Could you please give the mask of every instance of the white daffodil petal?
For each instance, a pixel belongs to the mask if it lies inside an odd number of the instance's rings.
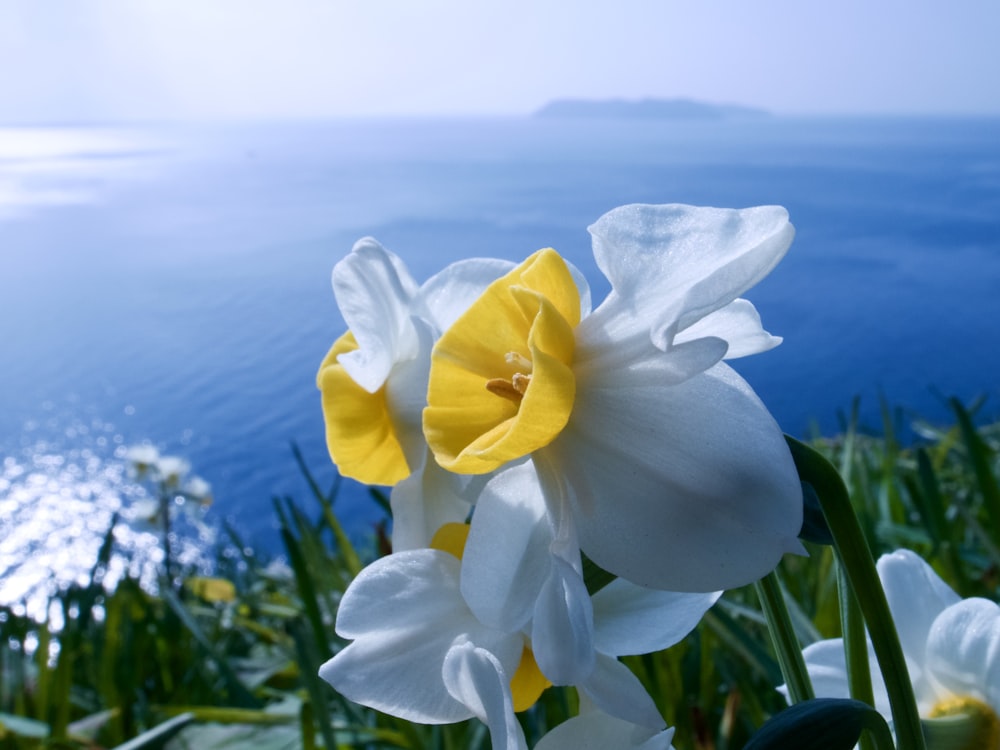
[[[576,404],[568,426],[546,450],[569,482],[582,551],[606,570],[643,586],[675,591],[711,591],[744,585],[770,572],[785,552],[804,552],[797,538],[802,522],[801,486],[782,432],[748,385],[728,366],[722,363],[671,388],[650,386],[641,375],[631,388],[631,372],[623,371],[617,388],[595,389],[578,380]]]
[[[493,750],[526,750],[526,741],[515,715],[509,685],[510,677],[497,657],[485,649],[476,647],[469,642],[454,645],[444,660],[442,671],[444,681],[452,697],[466,706],[489,727]]]
[[[566,265],[577,287],[579,293],[581,313],[580,318],[584,320],[592,311],[592,298],[589,283],[581,270],[576,266],[566,260]]]
[[[682,593],[642,588],[619,577],[592,596],[594,615],[594,647],[601,653],[617,656],[652,653],[670,647],[685,638],[722,593]]]
[[[343,638],[356,639],[386,632],[395,632],[405,623],[438,623],[441,630],[461,632],[461,623],[450,624],[457,618],[474,619],[464,603],[459,588],[459,560],[450,554],[438,550],[422,549],[402,552],[379,559],[362,570],[345,591],[338,609],[336,632]]]
[[[525,462],[500,472],[487,483],[477,501],[464,556],[461,575],[461,589],[469,607],[484,624],[510,631],[522,629],[532,616],[536,600],[549,573],[550,558],[549,549],[553,536],[545,514],[545,507],[533,464]]]
[[[594,669],[587,680],[578,685],[578,689],[587,695],[601,711],[618,718],[641,726],[656,730],[663,730],[666,725],[655,704],[635,674],[623,664],[610,656],[598,654]]]
[[[612,747],[618,750],[669,750],[674,732],[673,728],[655,731],[615,718],[597,710],[591,710],[580,714],[564,722],[546,734],[535,746],[535,750],[607,750]]]
[[[428,547],[438,529],[446,523],[465,523],[472,506],[462,494],[463,478],[442,469],[437,465],[424,443],[425,458],[422,467],[394,486],[391,492],[390,501],[392,512],[392,549],[397,552]]]
[[[969,598],[949,607],[940,614],[931,627],[927,645],[927,664],[934,681],[954,695],[974,697],[987,703],[996,711],[1000,713],[1000,606],[990,600],[979,598]]]
[[[809,645],[802,652],[815,693],[818,697],[849,698],[850,693],[843,642],[840,638],[819,641]],[[887,692],[872,649],[869,643],[868,650],[873,693],[876,709],[885,716],[891,715]],[[783,685],[777,689],[788,698],[787,686]]]
[[[385,382],[386,403],[391,417],[393,428],[401,446],[408,465],[415,470],[424,460],[427,449],[422,430],[422,412],[425,407],[431,351],[434,343],[434,332],[426,321],[411,317],[411,358],[395,362]]]
[[[622,387],[658,386],[662,388],[680,383],[709,369],[725,357],[728,347],[724,339],[713,337],[704,337],[680,343],[665,352],[652,346],[646,337],[612,344],[606,338],[606,332],[586,325],[593,317],[578,328],[574,372],[578,380],[578,400],[585,398],[589,390],[602,388],[612,390]]]
[[[532,622],[531,641],[536,662],[543,673],[554,684],[564,685],[580,683],[590,675],[594,665],[595,653],[593,645],[593,614],[590,597],[580,573],[560,557],[552,554],[548,575],[536,600]]]
[[[948,587],[925,561],[911,550],[901,549],[891,553],[882,555],[877,562],[877,569],[896,627],[902,648],[908,659],[920,665],[925,663],[924,655],[930,629],[935,619],[948,607],[960,601],[958,594]]]
[[[410,721],[434,724],[461,721],[475,715],[468,707],[450,695],[441,677],[441,666],[456,635],[453,631],[426,631],[413,628],[395,633],[388,630],[378,637],[368,637],[354,641],[321,667],[318,675],[349,700]]]
[[[627,301],[633,311],[657,309],[663,313],[651,333],[658,345],[675,330],[682,330],[704,316],[727,305],[769,273],[787,251],[794,234],[785,209],[777,206],[765,206],[743,209],[704,208],[680,205],[644,205],[635,204],[615,208],[590,226],[596,262],[612,284],[614,298]]]
[[[744,299],[737,299],[724,307],[708,315],[676,334],[673,340],[674,345],[708,336],[718,338],[727,342],[728,346],[724,359],[728,360],[768,351],[781,343],[782,339],[772,335],[763,329],[760,317],[752,303]]]
[[[482,293],[488,285],[514,268],[514,263],[498,259],[474,258],[459,261],[450,265],[426,281],[421,287],[417,296],[418,304],[423,307],[428,317],[440,331],[447,329]]]
[[[383,558],[362,570],[345,592],[338,611],[337,633],[356,640],[321,667],[320,676],[350,700],[413,721],[436,723],[459,721],[471,715],[468,709],[450,697],[440,677],[441,663],[456,638],[478,625],[465,606],[458,589],[458,560],[447,553],[420,549]]]
[[[845,660],[843,640],[839,638],[818,641],[807,646],[802,652],[817,696],[836,698],[850,698],[850,690]],[[777,689],[788,697],[787,686],[783,685]]]
[[[371,238],[364,238],[356,243],[351,253],[335,265],[333,272],[333,288],[340,311],[359,346],[357,350],[341,355],[337,360],[360,386],[373,393],[383,384],[394,362],[409,358],[413,342],[409,340],[410,315],[409,306],[418,288],[400,259]]]
[[[320,676],[350,700],[405,719],[425,723],[455,722],[473,715],[467,706],[451,697],[442,678],[442,664],[455,642],[471,642],[492,652],[509,673],[518,666],[523,649],[523,636],[485,627],[475,619],[462,598],[458,587],[459,559],[446,552],[428,549],[400,552],[381,559],[362,570],[345,592],[339,607],[336,628],[338,635],[355,640],[320,668]]]

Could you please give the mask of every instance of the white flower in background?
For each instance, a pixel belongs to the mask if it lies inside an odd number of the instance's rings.
[[[154,446],[147,443],[128,447],[125,456],[126,460],[133,464],[138,472],[147,471],[151,467],[156,465],[160,457],[159,450]]]
[[[332,280],[336,300],[349,330],[335,342],[320,366],[316,381],[321,392],[328,450],[340,474],[370,484],[393,485],[394,549],[425,547],[434,531],[443,523],[465,519],[470,505],[463,497],[464,482],[438,468],[429,457],[421,426],[421,414],[425,405],[431,346],[441,330],[451,324],[490,282],[510,270],[513,264],[493,259],[469,259],[449,266],[420,286],[416,283],[400,259],[371,238],[364,238],[334,267]]]
[[[877,568],[899,636],[921,717],[927,719],[965,715],[973,724],[974,735],[972,743],[964,746],[984,750],[1000,750],[1000,605],[983,598],[962,599],[942,581],[928,564],[912,551],[902,549],[878,559]],[[850,697],[842,639],[821,640],[805,648],[803,654],[817,697]],[[869,648],[876,709],[890,722],[891,716],[887,692],[873,654]],[[935,750],[932,741],[928,750]]]
[[[531,622],[523,628],[506,629],[482,622],[465,599],[461,555],[474,552],[466,540],[468,526],[450,523],[435,536],[434,549],[400,551],[367,566],[348,587],[338,611],[337,634],[354,641],[321,668],[320,675],[348,699],[419,724],[452,723],[477,716],[489,726],[495,748],[523,748],[525,742],[514,713],[529,708],[553,680],[542,665],[551,661],[542,650],[552,645],[552,638],[535,644]],[[598,592],[586,605],[569,608],[569,615],[585,621],[565,623],[570,631],[591,631],[590,654],[585,655],[578,689],[606,715],[646,730],[643,742],[667,729],[657,709],[637,679],[615,656],[662,649],[685,637],[717,595],[680,595],[643,589],[618,580]],[[482,596],[493,595],[500,609],[505,601],[514,603],[519,597],[502,583]],[[529,571],[535,562],[529,554],[518,568]],[[515,544],[514,557],[521,551]]]
[[[191,476],[184,485],[183,490],[186,497],[198,503],[203,507],[212,504],[213,498],[211,484],[199,476]]]
[[[180,489],[183,481],[187,479],[184,491],[196,499],[211,498],[211,488],[208,482],[197,476],[188,477],[191,470],[190,462],[178,456],[162,455],[155,446],[148,444],[140,444],[128,448],[125,453],[125,459],[130,462],[139,479],[148,478],[155,482],[161,483],[166,487],[173,489]]]
[[[579,283],[557,252],[543,249],[492,285],[445,331],[434,346],[423,425],[426,438],[440,466],[458,473],[487,474],[528,456],[535,462],[554,526],[577,538],[584,553],[604,569],[639,584],[669,590],[706,591],[742,585],[767,574],[785,552],[800,552],[801,486],[781,430],[748,385],[723,360],[764,351],[780,342],[763,330],[754,306],[738,296],[763,278],[784,255],[794,235],[785,210],[777,206],[735,210],[679,206],[630,205],[613,210],[591,227],[596,262],[612,284],[612,292],[594,312],[581,297]]]
[[[582,696],[580,714],[550,730],[535,746],[535,750],[637,750],[672,750],[671,740],[674,734],[673,728],[657,731],[612,717],[587,704],[586,698]]]
[[[166,486],[174,488],[179,488],[183,479],[189,474],[191,467],[190,462],[180,457],[174,456],[160,456],[154,465],[157,473],[159,481],[163,482]]]

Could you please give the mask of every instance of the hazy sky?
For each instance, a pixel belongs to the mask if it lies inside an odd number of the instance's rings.
[[[556,97],[686,97],[759,106],[785,113],[1000,113],[1000,0],[685,0],[503,0],[0,0],[0,123],[81,120],[527,113]]]

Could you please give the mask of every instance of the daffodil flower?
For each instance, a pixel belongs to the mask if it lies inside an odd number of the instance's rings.
[[[419,723],[447,723],[478,717],[489,725],[495,748],[520,748],[524,741],[513,713],[529,708],[555,679],[543,669],[548,660],[542,650],[552,645],[552,637],[535,644],[530,621],[522,627],[499,627],[480,620],[463,595],[462,557],[475,553],[468,542],[469,526],[449,523],[434,536],[434,548],[394,553],[367,566],[348,587],[340,604],[336,627],[338,634],[353,641],[321,668],[320,675],[349,700]],[[615,657],[646,648],[656,651],[682,639],[714,601],[716,595],[677,595],[673,598],[620,581],[603,588],[583,608],[570,608],[571,616],[581,616],[589,622],[568,624],[570,630],[590,630],[593,650],[577,688],[606,715],[648,729],[651,737],[667,728],[638,679]],[[518,597],[500,586],[492,592],[500,607]],[[514,568],[528,570],[536,561],[530,555]],[[514,544],[512,556],[517,558],[522,548]]]
[[[398,549],[425,546],[434,530],[447,521],[464,519],[470,509],[459,482],[433,465],[422,435],[421,413],[425,405],[430,351],[437,334],[453,322],[490,282],[509,270],[513,264],[493,259],[469,259],[453,264],[419,286],[400,259],[370,237],[357,241],[350,254],[335,265],[332,278],[336,300],[349,330],[334,343],[321,365],[316,380],[321,393],[328,451],[341,474],[369,484],[397,485],[400,493],[392,498],[395,513],[394,544]]]
[[[933,731],[928,736],[928,748],[963,747],[991,750],[1000,749],[1000,605],[982,598],[962,599],[940,579],[930,566],[912,551],[902,549],[878,559],[877,568],[899,636],[921,717],[926,720],[945,719],[952,724],[958,719],[966,723],[963,744],[935,743]],[[842,638],[819,641],[806,647],[803,655],[817,697],[850,697]],[[870,648],[875,708],[889,721],[891,715],[887,692]]]
[[[605,570],[641,585],[676,591],[708,591],[742,585],[769,572],[785,552],[801,552],[802,490],[781,430],[746,382],[721,360],[765,351],[780,341],[763,330],[755,308],[738,296],[765,276],[784,255],[794,234],[784,209],[776,206],[734,210],[679,206],[630,205],[613,210],[590,227],[596,262],[611,283],[612,292],[592,313],[580,298],[581,287],[565,262],[553,249],[541,250],[488,287],[442,335],[433,348],[423,429],[437,462],[448,471],[483,475],[528,457],[535,463],[555,527],[571,530],[585,554]]]

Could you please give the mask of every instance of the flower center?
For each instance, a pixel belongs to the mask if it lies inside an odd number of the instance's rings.
[[[508,352],[505,356],[505,362],[519,369],[509,379],[499,378],[492,378],[486,381],[485,387],[488,392],[508,399],[519,405],[531,381],[532,363],[529,359],[515,352]],[[526,370],[526,373],[519,370]]]
[[[957,696],[940,701],[932,707],[928,718],[923,720],[929,750],[1000,750],[1000,718],[992,707],[979,699],[968,696]]]
[[[424,433],[438,463],[447,470],[470,474],[486,473],[549,444],[568,422],[576,391],[572,365],[575,343],[574,329],[580,320],[580,299],[578,289],[564,261],[553,249],[538,251],[510,273],[494,282],[440,338],[433,348],[428,391],[428,405],[424,412]]]

